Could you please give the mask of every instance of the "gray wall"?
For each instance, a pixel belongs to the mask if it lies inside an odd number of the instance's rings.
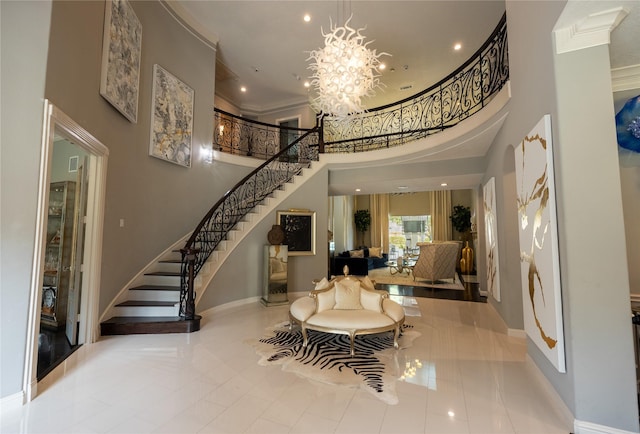
[[[558,92],[558,148],[555,154],[558,174],[559,224],[563,229],[560,233],[563,294],[568,305],[565,309],[565,328],[571,343],[571,357],[568,364],[574,379],[575,401],[575,414],[577,419],[631,431],[638,431],[638,416],[632,331],[629,322],[630,301],[619,165],[615,130],[608,45],[591,48],[555,56],[555,69]],[[612,355],[616,360],[615,369],[601,369],[611,363]],[[587,103],[582,99],[587,87],[589,98]],[[598,402],[592,398],[597,397],[609,397]]]
[[[555,163],[564,326],[567,361],[567,374],[559,374],[534,344],[528,341],[528,353],[557,391],[578,420],[631,431],[638,431],[638,416],[631,325],[629,321],[629,302],[622,209],[613,119],[613,104],[608,59],[608,48],[604,46],[556,56],[552,39],[553,27],[565,6],[565,2],[507,1],[512,97],[509,106],[510,114],[494,142],[487,159],[487,171],[483,184],[493,175],[496,179],[502,303],[491,301],[510,328],[523,328],[513,156],[513,149],[545,113],[551,114]]]
[[[0,399],[19,393],[22,386],[30,286],[31,282],[39,170],[42,127],[43,102],[49,29],[51,13],[51,1],[30,2],[0,1],[1,50],[2,54],[1,71],[1,127],[0,238],[0,321],[2,349],[0,353]]]
[[[136,124],[131,123],[99,95],[104,7],[104,2],[54,2],[46,90],[46,97],[109,148],[103,247],[103,266],[99,308],[101,313],[117,293],[140,269],[172,243],[192,229],[215,201],[249,170],[220,163],[206,164],[198,157],[202,144],[211,143],[213,131],[212,110],[214,95],[215,50],[201,42],[183,27],[157,2],[131,2],[143,28],[138,119]],[[150,129],[153,66],[157,63],[194,89],[195,98],[191,169],[148,156]],[[120,218],[125,220],[125,227],[119,227]]]

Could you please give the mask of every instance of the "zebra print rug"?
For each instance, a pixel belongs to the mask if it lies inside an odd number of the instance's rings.
[[[295,326],[290,333],[288,322],[267,329],[266,337],[249,341],[261,358],[258,363],[263,366],[281,365],[283,370],[295,373],[311,380],[336,385],[362,388],[388,404],[397,404],[398,400],[395,390],[395,383],[401,374],[397,358],[397,351],[393,347],[393,336],[391,332],[369,335],[355,336],[355,356],[351,358],[349,336],[308,330],[309,343],[306,349],[302,347],[303,338],[299,327]],[[420,334],[410,325],[405,324],[398,342],[400,349],[409,347]]]

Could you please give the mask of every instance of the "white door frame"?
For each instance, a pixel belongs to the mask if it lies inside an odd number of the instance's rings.
[[[48,198],[54,138],[56,129],[60,130],[71,140],[90,154],[89,161],[85,247],[83,256],[84,274],[81,288],[80,327],[77,343],[88,344],[95,342],[99,336],[98,309],[100,282],[103,226],[107,165],[109,149],[49,101],[44,100],[44,110],[37,211],[36,220],[34,253],[30,293],[27,338],[23,384],[23,396],[25,401],[31,401],[37,394],[37,370],[38,346],[44,265],[44,249],[46,241],[48,210]]]

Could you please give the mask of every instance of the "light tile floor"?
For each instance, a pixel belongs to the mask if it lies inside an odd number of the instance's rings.
[[[419,316],[407,317],[421,334],[411,347],[396,353],[401,367],[408,363],[418,367],[415,376],[397,382],[399,405],[388,405],[364,391],[316,383],[283,371],[278,366],[264,367],[257,364],[258,357],[245,341],[263,335],[264,328],[287,319],[287,306],[265,308],[258,303],[231,308],[205,317],[201,331],[190,334],[117,336],[104,338],[95,344],[85,346],[78,352],[76,364],[61,377],[47,385],[47,378],[40,383],[40,394],[30,403],[11,413],[2,413],[1,433],[335,433],[569,433],[571,429],[526,367],[526,346],[524,340],[508,337],[500,318],[488,304],[423,298],[418,298]]]

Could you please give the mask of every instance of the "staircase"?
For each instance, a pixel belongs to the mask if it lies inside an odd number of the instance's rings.
[[[101,323],[101,335],[147,334],[166,333],[189,333],[200,329],[200,317],[193,320],[186,320],[179,316],[181,253],[177,250],[173,250],[142,274],[137,285],[129,287],[126,293],[126,300],[115,304],[112,310],[113,316],[108,320]]]
[[[127,284],[107,312],[109,319],[101,322],[101,335],[151,334],[170,333],[189,333],[199,330],[201,317],[197,316],[192,320],[186,320],[179,315],[181,266],[181,250],[190,234],[188,234],[165,251]],[[248,233],[264,218],[271,215],[283,201],[302,185],[322,167],[321,163],[313,162],[309,168],[305,169],[290,182],[279,187],[261,202],[228,232],[225,239],[215,249],[198,275],[196,282],[196,303],[226,259]]]

